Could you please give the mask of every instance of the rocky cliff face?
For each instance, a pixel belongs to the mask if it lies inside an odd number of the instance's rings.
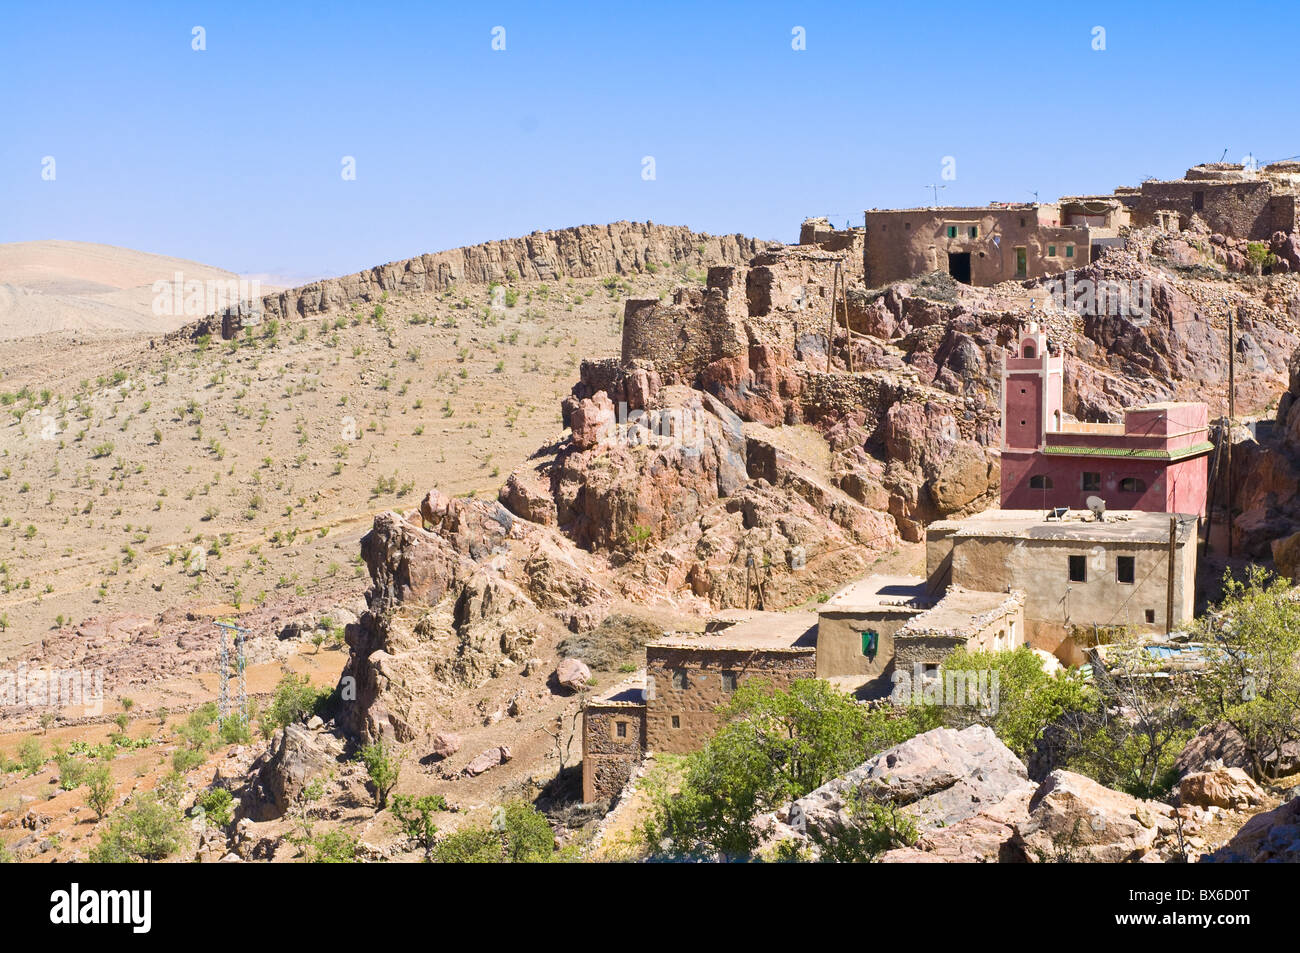
[[[601,226],[586,225],[432,253],[266,296],[261,300],[262,319],[290,320],[379,300],[383,293],[442,292],[458,284],[521,281],[551,281],[563,278],[608,276],[641,272],[656,267],[746,261],[764,248],[765,242],[740,235],[713,236],[681,227],[622,221]],[[210,333],[228,338],[238,333],[247,317],[247,309],[209,316],[177,333],[191,338]]]

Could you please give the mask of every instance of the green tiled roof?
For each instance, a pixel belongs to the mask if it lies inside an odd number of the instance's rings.
[[[1213,450],[1213,444],[1207,440],[1190,446],[1172,451],[1149,449],[1130,449],[1111,447],[1045,446],[1041,450],[1044,454],[1060,455],[1091,456],[1153,459],[1160,459],[1173,461],[1201,454]]]

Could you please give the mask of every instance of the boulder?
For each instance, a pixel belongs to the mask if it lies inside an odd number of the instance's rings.
[[[566,658],[561,661],[555,671],[554,675],[557,682],[560,686],[572,692],[578,692],[584,690],[590,681],[591,673],[587,665],[580,660],[572,658]]]
[[[921,734],[881,753],[759,822],[766,842],[793,840],[816,853],[815,837],[833,834],[849,821],[849,804],[854,797],[868,797],[898,806],[914,821],[922,835],[911,850],[953,861],[992,861],[1021,859],[1011,842],[1016,821],[1025,819],[1028,802],[1035,789],[1024,766],[987,726],[977,725],[962,729],[940,728]],[[882,858],[892,862],[917,861],[915,854],[891,852]]]
[[[1246,772],[1236,767],[1226,767],[1220,762],[1205,770],[1192,773],[1182,778],[1178,790],[1180,805],[1212,806],[1235,810],[1264,803],[1265,793]]]
[[[429,755],[435,759],[440,760],[446,759],[461,749],[462,739],[458,734],[448,731],[440,731],[434,735],[429,748]]]
[[[1015,840],[1029,861],[1062,860],[1100,862],[1129,862],[1141,859],[1156,848],[1164,835],[1174,830],[1173,808],[1160,802],[1141,801],[1127,794],[1109,789],[1082,775],[1059,769],[1050,774],[1030,800],[1028,819],[1016,823]]]
[[[507,746],[503,745],[485,750],[475,757],[464,769],[466,775],[477,776],[499,765],[507,763],[512,758],[511,749]]]

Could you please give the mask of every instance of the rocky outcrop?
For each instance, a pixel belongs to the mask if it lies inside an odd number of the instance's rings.
[[[1161,851],[1174,850],[1175,825],[1173,808],[1160,802],[1143,801],[1105,787],[1085,776],[1059,769],[1052,772],[1034,794],[1029,804],[1028,818],[1016,824],[1016,841],[1029,861],[1106,862],[1114,863],[1138,861],[1148,856],[1165,859]]]
[[[317,282],[263,297],[261,320],[291,320],[379,300],[385,293],[440,292],[458,284],[523,281],[552,281],[562,278],[601,277],[639,272],[662,266],[742,263],[761,251],[767,243],[739,235],[712,236],[683,227],[621,221],[605,225],[585,225],[418,256],[342,277]],[[229,338],[241,332],[245,316],[237,313],[211,315],[175,334],[194,338],[207,333]]]
[[[1248,820],[1226,845],[1202,860],[1213,862],[1258,863],[1300,863],[1300,797],[1294,797],[1275,809],[1258,814]]]
[[[759,822],[767,844],[790,840],[816,855],[818,837],[832,837],[849,822],[849,807],[855,798],[868,798],[900,807],[916,824],[922,836],[913,847],[890,851],[882,859],[891,863],[931,859],[978,862],[994,862],[1020,859],[1011,844],[1015,822],[1023,816],[1035,788],[1022,764],[986,726],[973,726],[960,730],[941,728],[926,732],[885,751]]]
[[[253,766],[253,774],[247,790],[239,799],[239,815],[255,822],[265,821],[284,815],[312,781],[335,764],[344,751],[343,741],[326,732],[310,730],[303,725],[291,723],[274,735],[266,753]]]

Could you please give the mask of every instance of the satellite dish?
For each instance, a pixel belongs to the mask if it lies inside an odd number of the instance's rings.
[[[1095,496],[1089,496],[1087,499],[1087,505],[1094,515],[1095,521],[1102,522],[1105,520],[1105,514],[1106,506],[1105,502],[1102,498]]]

